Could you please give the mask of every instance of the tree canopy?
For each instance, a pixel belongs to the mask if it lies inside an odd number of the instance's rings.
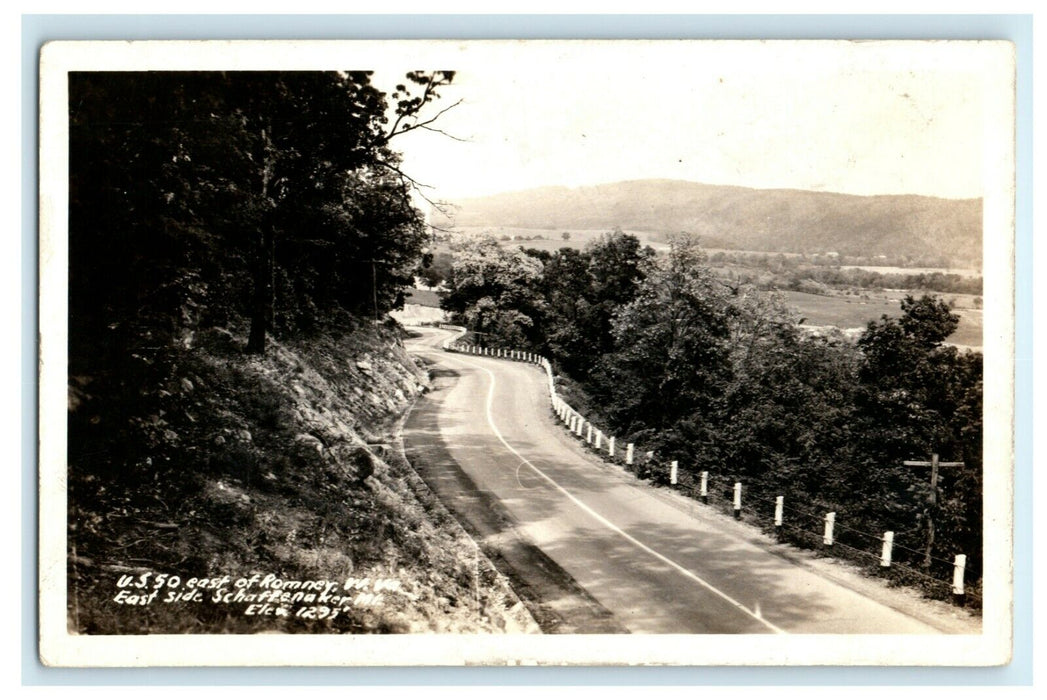
[[[453,78],[453,72],[408,73],[413,90],[398,85],[392,108],[366,72],[203,72],[75,73],[70,75],[70,205],[71,315],[78,328],[100,342],[122,327],[148,325],[151,331],[187,335],[199,323],[228,323],[244,317],[251,323],[249,350],[264,351],[266,333],[307,330],[335,311],[389,310],[397,305],[425,244],[424,220],[410,202],[411,179],[401,171],[390,141],[399,133],[428,125],[423,110]]]
[[[447,308],[471,329],[484,331],[489,342],[533,349],[549,357],[561,377],[569,379],[587,416],[619,437],[655,453],[655,462],[677,460],[684,478],[703,470],[745,483],[750,501],[772,503],[779,494],[791,502],[834,511],[851,527],[869,532],[896,531],[903,559],[923,544],[930,519],[941,522],[934,550],[967,552],[972,572],[979,570],[981,553],[981,355],[944,344],[958,322],[948,305],[934,296],[904,298],[898,319],[885,316],[869,324],[857,342],[837,334],[810,334],[778,296],[744,284],[728,283],[713,273],[696,238],[675,236],[667,253],[657,256],[634,237],[615,230],[581,250],[566,247],[553,252],[500,247],[493,239],[468,241],[458,250]],[[942,498],[931,510],[926,474],[902,464],[907,459],[927,459],[932,452],[966,466],[942,478]],[[639,461],[637,468],[643,475],[660,475]],[[845,544],[854,532],[841,531]]]

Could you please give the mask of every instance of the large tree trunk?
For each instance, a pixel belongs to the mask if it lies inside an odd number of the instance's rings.
[[[260,354],[265,353],[267,333],[270,329],[273,316],[274,292],[274,246],[275,238],[271,222],[265,221],[262,227],[254,276],[254,291],[251,312],[251,325],[247,348],[247,353]]]
[[[265,208],[260,222],[259,243],[255,264],[253,297],[251,308],[251,325],[246,352],[254,354],[264,354],[266,345],[266,335],[270,328],[273,316],[274,276],[274,233],[272,212],[266,205],[269,198],[269,186],[273,169],[273,150],[269,130],[263,128],[260,132],[262,149],[261,200]]]

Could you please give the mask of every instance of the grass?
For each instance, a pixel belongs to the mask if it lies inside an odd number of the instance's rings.
[[[781,293],[787,304],[795,308],[805,318],[804,323],[808,325],[825,326],[835,326],[843,329],[861,327],[885,314],[891,317],[901,316],[900,308],[897,302],[884,298],[871,298],[867,299],[817,295],[802,292],[786,291]]]
[[[797,310],[807,325],[820,326],[834,326],[842,329],[863,328],[871,321],[878,320],[883,314],[893,318],[901,316],[900,301],[904,293],[879,294],[869,293],[866,297],[826,296],[785,290],[782,294],[787,304]],[[957,308],[961,320],[956,331],[948,338],[947,342],[965,347],[982,348],[982,319],[980,310],[969,308]]]

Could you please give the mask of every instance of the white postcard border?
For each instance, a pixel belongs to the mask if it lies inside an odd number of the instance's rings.
[[[1006,662],[1011,650],[1013,591],[1014,260],[1014,83],[1000,82],[1000,75],[1014,75],[1014,48],[1006,42],[873,42],[889,59],[908,66],[921,60],[942,60],[940,49],[947,44],[980,67],[986,131],[984,220],[985,322],[985,493],[986,535],[983,634],[939,638],[851,635],[769,637],[751,636],[650,635],[638,646],[635,637],[594,635],[541,637],[456,635],[375,637],[310,635],[253,636],[202,635],[186,636],[89,636],[68,634],[65,599],[66,543],[65,457],[67,272],[66,203],[68,198],[66,73],[73,70],[182,69],[331,69],[350,64],[404,71],[423,64],[457,69],[480,56],[498,55],[507,62],[535,54],[598,50],[631,56],[650,48],[651,41],[569,42],[393,42],[68,42],[45,46],[41,69],[40,246],[40,616],[41,654],[47,663],[75,666],[224,666],[540,664],[829,665],[993,665]],[[655,42],[673,50],[732,51],[767,47],[768,42]],[[783,49],[797,42],[770,42]]]

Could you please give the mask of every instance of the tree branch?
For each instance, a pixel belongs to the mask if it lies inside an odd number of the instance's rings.
[[[443,80],[437,81],[435,72],[426,83],[423,93],[418,104],[415,108],[400,112],[398,107],[398,112],[397,117],[390,131],[386,137],[386,141],[392,138],[397,132],[397,128],[404,119],[414,116],[429,102],[437,84],[445,84]],[[412,78],[409,73],[408,78]],[[410,95],[409,90],[406,95]]]
[[[433,187],[418,181],[405,173],[397,167],[387,162],[378,159],[376,163],[388,169],[398,176],[402,184],[414,191],[431,206],[443,215],[449,217],[446,207],[446,203],[441,203],[431,200],[422,190],[422,188],[433,189]],[[410,206],[410,202],[405,198],[405,204]]]
[[[424,121],[404,125],[397,133],[396,129],[403,120],[403,117],[407,117],[412,116],[417,117],[417,113],[425,103],[420,104],[418,109],[409,114],[400,115],[386,138],[387,141],[398,135],[420,128],[426,128],[435,122],[444,114],[450,110],[461,104],[463,100],[459,99],[458,101],[439,111],[432,117]]]
[[[376,160],[376,163],[388,169],[401,178],[401,181],[407,181],[415,188],[423,188],[432,189],[434,187],[420,182],[405,173],[400,169],[394,165],[382,160]]]
[[[439,129],[424,125],[418,125],[420,126],[415,128],[423,128],[423,129],[441,134],[456,141],[465,143],[472,142],[468,139],[461,138]]]

